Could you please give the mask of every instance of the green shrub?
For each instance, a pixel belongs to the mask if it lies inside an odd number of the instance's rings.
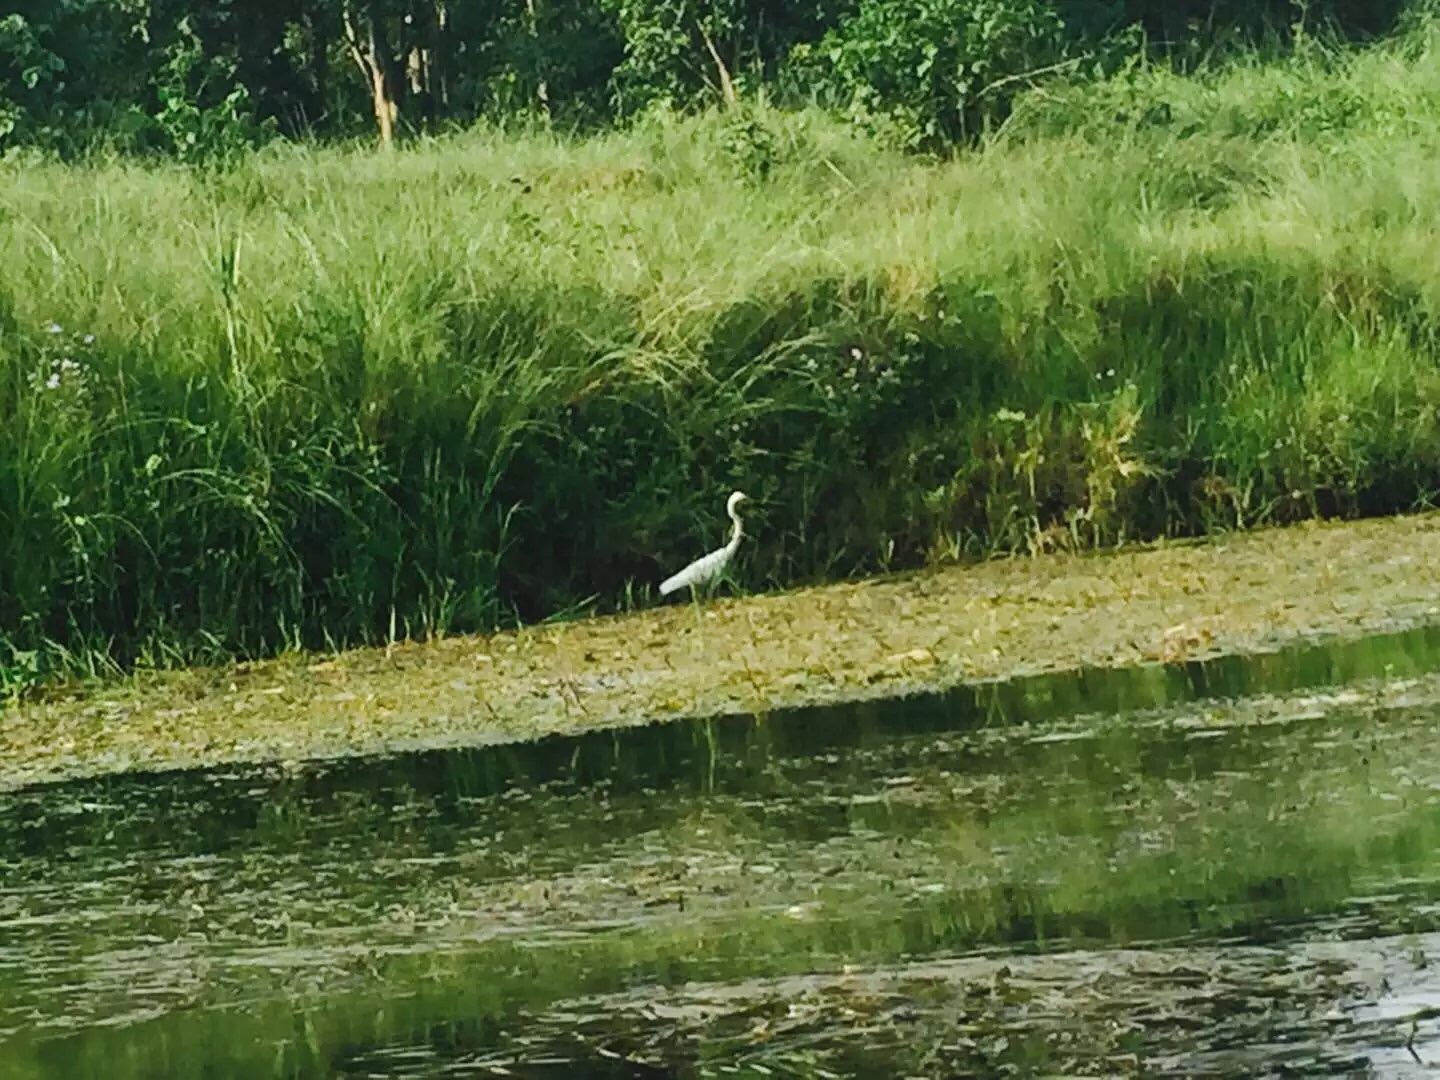
[[[868,126],[888,132],[908,147],[931,147],[975,136],[1006,105],[1010,96],[996,90],[1054,62],[1062,50],[1063,26],[1053,7],[1039,0],[860,0],[858,12],[827,35],[814,50],[799,50],[796,61],[811,66],[822,94]]]
[[[12,0],[0,22],[0,148],[28,146],[75,155],[98,146],[135,151],[220,155],[261,135],[348,137],[375,129],[373,73],[382,72],[402,136],[489,121],[594,126],[624,120],[658,107],[686,111],[731,98],[838,102],[869,126],[886,129],[908,145],[938,145],[982,130],[1030,80],[1021,77],[1063,57],[1090,70],[1139,52],[1197,70],[1218,54],[1240,54],[1261,42],[1277,54],[1297,29],[1363,39],[1424,17],[1434,0],[1021,0],[605,0],[535,0],[507,5],[485,0],[311,0],[303,5],[241,0],[199,6],[178,0]]]

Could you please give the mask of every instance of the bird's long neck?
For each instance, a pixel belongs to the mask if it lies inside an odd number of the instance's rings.
[[[727,549],[733,551],[737,549],[743,534],[741,520],[737,510],[730,508],[729,515],[733,524],[731,536],[726,546]]]

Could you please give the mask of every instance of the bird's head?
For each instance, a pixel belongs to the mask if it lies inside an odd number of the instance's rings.
[[[742,492],[737,490],[730,495],[727,502],[727,514],[734,515],[740,504],[744,502],[752,501],[749,496]]]

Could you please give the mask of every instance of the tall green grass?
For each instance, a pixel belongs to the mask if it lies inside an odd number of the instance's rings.
[[[739,574],[757,589],[1003,550],[1031,550],[1425,506],[1440,479],[1440,388],[1435,311],[1440,295],[1440,49],[1424,27],[1363,53],[1304,49],[1291,60],[1183,78],[1141,65],[1106,83],[1038,89],[985,148],[944,162],[898,156],[812,111],[671,119],[596,138],[483,131],[382,156],[360,148],[275,147],[226,172],[108,160],[80,167],[30,162],[0,167],[0,665],[25,652],[158,665],[474,628],[632,599],[720,536],[723,496],[739,485],[761,500]]]

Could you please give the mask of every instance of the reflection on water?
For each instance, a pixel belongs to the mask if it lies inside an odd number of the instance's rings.
[[[315,766],[97,780],[0,796],[0,1076],[834,1076],[869,1075],[1417,1073],[1440,1055],[1440,633],[1430,631],[1239,661],[1036,680],[886,705],[626,730],[534,745]]]

